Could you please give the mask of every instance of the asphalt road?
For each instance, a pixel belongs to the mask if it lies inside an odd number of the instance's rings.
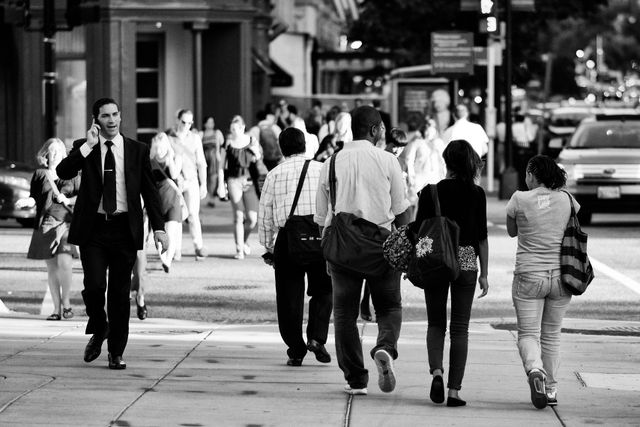
[[[235,252],[232,235],[230,207],[228,203],[220,203],[214,208],[203,206],[204,241],[210,255],[203,261],[195,262],[188,232],[185,227],[183,238],[183,259],[174,264],[169,275],[162,271],[157,255],[149,251],[147,302],[150,306],[150,316],[179,318],[191,320],[224,321],[235,323],[275,321],[275,295],[272,269],[264,264],[260,256],[263,252],[257,241],[257,235],[252,235],[250,241],[253,253],[243,261],[232,259]],[[605,319],[640,320],[640,266],[637,262],[640,257],[640,215],[596,215],[592,225],[584,229],[589,235],[589,253],[595,268],[596,278],[586,293],[572,301],[567,317]],[[27,260],[25,255],[28,247],[31,231],[10,220],[0,220],[0,299],[12,310],[39,314],[46,287],[46,272],[44,262]],[[504,226],[504,207],[507,203],[490,197],[488,206],[490,259],[489,276],[490,292],[487,297],[474,302],[473,318],[492,317],[512,318],[514,314],[511,299],[511,284],[517,239],[508,238]],[[404,318],[409,321],[426,319],[423,294],[407,281],[403,283]],[[72,301],[79,315],[81,311],[82,272],[80,262],[75,260],[72,290]]]

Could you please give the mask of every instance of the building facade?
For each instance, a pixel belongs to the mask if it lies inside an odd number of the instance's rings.
[[[200,128],[203,118],[213,115],[219,128],[226,129],[232,116],[238,114],[251,122],[257,112],[270,97],[270,72],[259,65],[259,58],[268,56],[271,5],[269,0],[189,0],[173,1],[151,0],[100,0],[100,22],[78,26],[71,31],[57,32],[55,47],[56,93],[55,134],[68,144],[84,135],[91,121],[90,105],[98,98],[111,97],[119,101],[122,112],[122,133],[147,142],[154,133],[174,125],[177,111],[183,107],[195,112],[194,126]],[[35,153],[45,140],[42,80],[44,61],[42,33],[0,22],[0,53],[4,60],[0,62],[0,157],[33,163]]]

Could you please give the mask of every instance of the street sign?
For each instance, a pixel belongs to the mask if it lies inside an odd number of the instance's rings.
[[[479,66],[487,66],[488,62],[488,54],[493,52],[493,62],[494,66],[502,66],[502,54],[499,42],[494,44],[493,44],[491,49],[481,46],[473,46],[474,61],[474,65]]]
[[[431,62],[434,74],[473,74],[473,33],[469,32],[433,32],[431,35]]]
[[[511,2],[511,6],[513,11],[535,12],[535,0],[506,0]],[[468,11],[481,11],[481,7],[482,3],[487,4],[486,0],[460,0],[460,10],[465,12]],[[502,6],[504,2],[500,2]]]

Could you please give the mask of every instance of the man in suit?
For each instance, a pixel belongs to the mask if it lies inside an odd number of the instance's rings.
[[[100,355],[103,341],[108,339],[109,369],[126,369],[126,364],[122,357],[128,338],[130,307],[129,294],[132,270],[136,257],[136,251],[143,248],[143,218],[141,202],[143,197],[154,234],[154,241],[165,251],[168,243],[160,208],[159,198],[151,173],[149,149],[145,144],[123,136],[120,132],[121,115],[118,104],[111,98],[102,98],[95,102],[92,109],[93,121],[86,138],[75,141],[68,157],[58,165],[56,172],[61,179],[72,179],[82,170],[82,177],[68,238],[68,242],[79,245],[84,273],[84,289],[82,293],[89,319],[85,332],[92,335],[85,349],[84,360],[90,363]],[[107,314],[104,308],[108,269]]]

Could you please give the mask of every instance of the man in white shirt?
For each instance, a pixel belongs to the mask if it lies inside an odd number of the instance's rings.
[[[193,113],[189,110],[183,109],[178,112],[176,127],[167,131],[172,143],[172,147],[176,153],[176,157],[180,156],[182,160],[182,168],[181,172],[183,195],[189,214],[188,218],[189,230],[192,238],[195,251],[196,260],[200,260],[207,256],[203,245],[202,230],[199,216],[200,206],[200,201],[207,196],[207,166],[201,139],[197,133],[190,131],[193,123]],[[180,254],[181,243],[178,241],[176,255]]]
[[[466,105],[460,104],[456,106],[456,115],[458,119],[455,123],[444,132],[443,139],[447,144],[454,140],[464,140],[470,143],[479,156],[482,157],[488,152],[488,145],[489,139],[481,125],[468,121],[469,111]]]
[[[364,366],[363,353],[357,326],[360,297],[364,278],[369,286],[376,314],[378,333],[376,344],[370,353],[376,364],[379,375],[378,385],[383,392],[391,392],[396,387],[393,360],[398,357],[397,346],[402,318],[400,286],[400,273],[388,268],[381,274],[363,274],[328,262],[328,269],[332,279],[334,300],[334,323],[337,359],[347,383],[343,391],[352,395],[367,395],[368,373]],[[335,155],[336,192],[334,208],[336,215],[343,212],[352,214],[378,226],[390,230],[393,223],[400,225],[407,222],[409,202],[406,198],[404,180],[399,162],[393,154],[374,147],[386,130],[380,115],[372,106],[362,106],[352,111],[352,129],[354,141],[344,145],[343,149]],[[329,211],[330,197],[329,173],[331,161],[327,160],[320,173],[319,184],[316,200],[317,210],[313,220],[322,228],[331,224],[332,216]],[[381,256],[380,263],[386,263]]]

